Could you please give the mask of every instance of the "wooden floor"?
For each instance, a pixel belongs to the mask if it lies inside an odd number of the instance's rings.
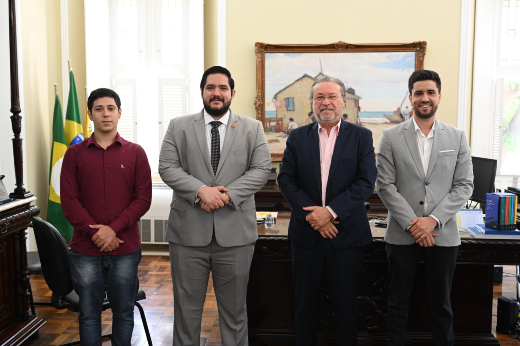
[[[173,335],[173,321],[174,317],[172,288],[169,257],[143,256],[139,269],[140,286],[146,292],[147,298],[142,304],[145,311],[154,346],[172,345]],[[23,344],[28,346],[43,345],[55,345],[79,339],[78,330],[77,313],[66,310],[57,310],[52,307],[36,307],[36,315],[47,322],[39,331]],[[214,346],[221,345],[217,305],[212,285],[210,280],[203,312],[201,345]],[[496,313],[497,298],[502,295],[512,298],[516,298],[515,279],[515,267],[504,267],[504,276],[503,284],[495,284],[494,291],[493,326],[489,326],[495,335]],[[32,275],[31,282],[35,301],[50,301],[51,295],[42,275]],[[135,308],[135,326],[131,345],[147,345],[146,339],[139,312]],[[497,337],[501,345],[520,345],[520,341],[503,334],[498,333]],[[111,331],[111,310],[103,313],[102,329],[105,334]],[[103,345],[111,345],[110,341],[105,341]]]

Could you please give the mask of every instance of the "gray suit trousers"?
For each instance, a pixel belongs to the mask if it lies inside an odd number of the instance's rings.
[[[214,235],[209,245],[201,247],[194,247],[184,246],[170,242],[169,246],[174,297],[174,346],[200,346],[201,320],[210,271],[212,272],[213,283],[218,306],[222,346],[248,345],[247,328],[246,294],[249,276],[249,272],[254,250],[254,243],[242,246],[230,247],[220,247]]]

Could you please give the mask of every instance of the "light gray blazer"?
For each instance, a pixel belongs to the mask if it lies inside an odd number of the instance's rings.
[[[387,229],[385,237],[386,242],[397,245],[408,245],[416,242],[406,229],[411,221],[417,217],[426,216],[433,214],[439,219],[442,227],[436,227],[434,232],[440,235],[434,239],[437,246],[456,246],[461,244],[455,215],[473,193],[473,172],[470,149],[464,132],[437,120],[435,126],[433,144],[428,170],[425,176],[412,119],[383,131],[377,158],[377,187],[379,195],[389,212]],[[428,202],[428,209],[425,216],[423,203],[426,195]]]
[[[185,246],[207,246],[211,241],[214,224],[216,240],[222,247],[240,246],[253,243],[257,238],[256,213],[254,195],[267,181],[271,168],[271,159],[266,137],[262,125],[259,121],[231,112],[222,149],[217,173],[214,175],[208,150],[203,112],[180,117],[171,120],[162,145],[159,160],[159,172],[163,181],[174,190],[169,217],[166,239],[170,242]],[[203,186],[225,186],[235,207],[226,206],[210,213],[203,210],[195,203],[197,192]]]

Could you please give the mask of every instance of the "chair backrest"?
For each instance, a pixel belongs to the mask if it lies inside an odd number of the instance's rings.
[[[42,269],[44,278],[50,290],[54,293],[60,296],[65,296],[73,290],[71,275],[70,270],[69,257],[67,244],[57,229],[51,224],[38,217],[33,217],[32,222]]]

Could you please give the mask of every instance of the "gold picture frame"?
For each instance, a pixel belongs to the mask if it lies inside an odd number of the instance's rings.
[[[407,79],[413,70],[423,69],[427,43],[423,41],[400,44],[353,44],[340,41],[328,44],[270,44],[259,42],[255,43],[257,89],[254,103],[257,119],[263,123],[270,145],[272,161],[282,161],[285,139],[293,125],[289,127],[288,120],[292,118],[301,126],[304,119],[308,124],[313,116],[309,114],[310,106],[308,92],[313,81],[329,74],[344,81],[351,92],[345,110],[348,118],[348,112],[352,113],[350,120],[372,129],[383,127],[379,122],[388,121],[390,125],[399,122],[400,118],[407,117],[398,113],[405,112],[405,97],[397,98],[396,93],[404,94],[407,89]],[[378,93],[388,98],[385,102],[370,94],[373,90],[368,86],[373,86]],[[294,92],[294,97],[286,97],[289,92]],[[392,109],[387,109],[389,104],[396,104]],[[376,76],[382,78],[379,85]],[[363,118],[363,116],[373,116],[373,118]],[[400,105],[397,99],[403,100]],[[358,96],[359,90],[364,91]],[[376,109],[382,106],[386,109]],[[368,113],[366,109],[374,110]],[[376,147],[376,137],[373,145]],[[266,108],[268,113],[266,118]]]

